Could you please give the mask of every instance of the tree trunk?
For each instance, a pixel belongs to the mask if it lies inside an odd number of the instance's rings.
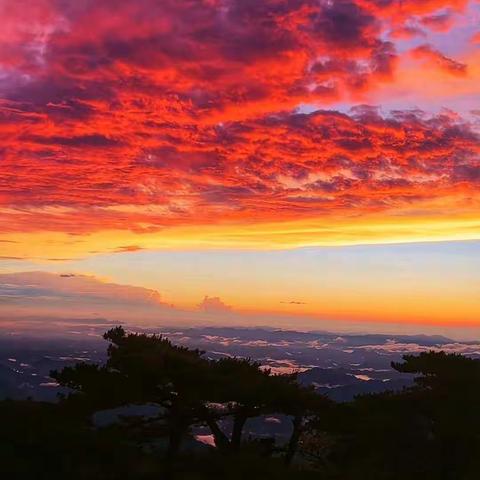
[[[248,417],[244,413],[240,412],[235,414],[234,418],[232,434],[231,440],[231,444],[232,450],[236,451],[239,450],[241,443],[243,429],[246,421]]]
[[[293,430],[288,444],[287,449],[285,456],[285,465],[290,466],[298,449],[298,447],[303,428],[303,415],[296,415],[293,419],[292,424],[293,422]]]
[[[170,426],[168,449],[167,447],[167,461],[174,461],[177,457],[181,447],[182,442],[187,430],[184,425],[177,425],[179,424]]]
[[[210,429],[214,437],[215,442],[215,446],[220,450],[227,450],[230,446],[230,442],[228,438],[218,425],[216,421],[212,418],[206,418],[206,422]]]
[[[165,479],[171,479],[174,477],[175,467],[175,463],[179,455],[183,441],[188,430],[189,424],[184,421],[172,419],[169,428],[169,442],[167,447],[165,463],[166,471]]]

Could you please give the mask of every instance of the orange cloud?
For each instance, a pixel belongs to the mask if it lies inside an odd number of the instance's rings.
[[[347,115],[330,111],[320,111],[310,114],[277,114],[250,121],[232,122],[217,126],[172,126],[159,137],[152,136],[150,143],[140,144],[125,132],[121,144],[113,148],[86,141],[71,136],[68,145],[56,135],[43,136],[40,128],[36,134],[20,132],[11,136],[5,152],[0,180],[0,214],[3,220],[4,232],[47,230],[83,234],[105,229],[128,229],[138,232],[160,231],[166,227],[222,221],[242,222],[271,221],[281,215],[283,219],[309,218],[392,211],[427,200],[458,196],[477,198],[480,140],[471,126],[447,112],[432,117],[417,111],[394,112],[386,118],[372,109],[360,108]],[[149,136],[148,128],[142,133],[136,125],[138,138]],[[51,151],[45,151],[46,141]]]

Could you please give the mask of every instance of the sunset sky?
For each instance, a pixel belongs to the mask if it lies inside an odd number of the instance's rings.
[[[309,328],[418,332],[435,330],[473,339],[480,329],[480,1],[458,0],[35,0],[0,0],[0,323],[19,316],[104,316],[150,322],[215,322]]]

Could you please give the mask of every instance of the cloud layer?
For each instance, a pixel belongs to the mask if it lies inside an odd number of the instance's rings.
[[[78,274],[54,274],[41,272],[0,273],[0,309],[2,318],[9,315],[13,318],[20,316],[38,315],[68,316],[74,315],[92,317],[105,317],[125,318],[125,314],[131,317],[133,311],[142,320],[142,316],[154,317],[169,310],[170,306],[162,301],[159,293],[155,290],[145,288],[106,282],[92,276]]]
[[[464,18],[468,0],[374,0],[266,0],[192,0],[117,2],[112,0],[79,2],[25,0],[0,4],[4,27],[0,37],[0,222],[4,240],[17,233],[50,231],[70,234],[72,245],[79,236],[103,230],[122,230],[140,234],[181,226],[223,223],[247,224],[298,219],[355,217],[372,214],[399,215],[407,209],[446,217],[478,212],[478,185],[480,173],[478,124],[449,110],[434,114],[406,108],[385,113],[374,107],[358,106],[349,111],[327,110],[332,105],[360,103],[382,85],[396,84],[398,61],[407,58],[422,69],[424,63],[437,69],[439,83],[444,75],[469,80],[473,74],[464,60],[452,58],[428,42],[430,33],[448,35]],[[119,252],[143,248],[141,241],[109,247]],[[399,48],[398,38],[421,38],[422,44]],[[90,245],[82,254],[95,253]]]

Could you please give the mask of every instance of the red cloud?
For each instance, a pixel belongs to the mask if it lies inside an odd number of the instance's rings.
[[[439,198],[457,190],[472,192],[477,182],[479,139],[467,123],[442,115],[429,117],[418,112],[397,112],[383,117],[374,110],[362,108],[349,115],[322,110],[308,116],[294,113],[299,104],[352,99],[394,77],[397,53],[386,32],[407,26],[417,17],[430,26],[439,9],[461,12],[467,1],[369,0],[203,0],[165,0],[54,2],[46,1],[4,2],[0,8],[4,28],[0,36],[0,219],[3,231],[57,230],[76,234],[105,229],[157,230],[170,225],[225,220],[288,218],[390,209],[426,198]],[[414,53],[457,75],[464,72],[465,66],[424,45]]]
[[[429,45],[421,45],[412,51],[414,57],[424,60],[453,75],[465,75],[467,72],[467,65],[452,59],[444,55],[440,52]]]
[[[357,4],[373,13],[377,16],[381,16],[384,18],[389,18],[394,22],[403,22],[415,16],[430,16],[433,14],[440,15],[437,11],[448,9],[449,13],[458,12],[464,12],[470,0],[379,0],[356,0]]]
[[[392,77],[397,55],[393,44],[385,39],[387,31],[404,32],[412,29],[411,22],[419,15],[424,25],[436,28],[452,17],[451,13],[465,8],[467,1],[368,0],[266,0],[261,2],[254,0],[180,0],[121,2],[88,0],[74,5],[68,2],[27,1],[1,7],[4,34],[0,38],[0,65],[4,98],[27,105],[39,121],[46,118],[55,121],[90,120],[101,109],[122,115],[140,110],[153,112],[164,121],[209,121],[214,122],[244,118],[294,107],[303,102],[328,102],[358,97],[361,93]],[[30,7],[28,22],[24,17],[26,6]],[[438,9],[449,7],[448,13],[437,13]]]
[[[388,28],[389,9],[381,2],[375,7],[360,0],[344,0],[333,2],[322,0],[249,0],[211,1],[167,0],[160,3],[150,0],[132,2],[90,1],[74,5],[63,2],[35,2],[35,8],[29,9],[28,23],[24,18],[25,7],[2,7],[8,34],[0,39],[0,64],[6,72],[3,88],[8,99],[30,103],[37,113],[56,118],[88,118],[100,107],[118,110],[150,109],[168,116],[175,115],[177,121],[183,118],[190,120],[206,117],[229,119],[291,107],[306,101],[326,101],[358,93],[375,85],[376,80],[391,75],[396,55],[393,45],[383,39],[382,33]],[[314,65],[333,65],[334,69],[323,69],[320,77]]]
[[[10,142],[5,148],[0,181],[0,211],[5,229],[15,231],[41,228],[81,233],[105,228],[158,229],[168,225],[212,222],[220,218],[236,220],[244,218],[270,220],[281,214],[283,218],[307,217],[352,211],[378,211],[402,206],[422,199],[439,198],[459,189],[474,192],[478,185],[480,139],[470,126],[448,112],[434,117],[415,111],[398,111],[385,118],[372,108],[362,107],[347,115],[331,111],[320,111],[310,114],[275,114],[248,121],[227,122],[220,126],[171,124],[157,130],[139,121],[131,133],[129,124],[110,138],[122,139],[116,147],[86,143],[51,141],[56,135],[48,135],[49,144],[30,134],[11,135]],[[26,128],[33,126],[26,119]]]
[[[426,27],[432,30],[439,32],[444,32],[449,30],[454,24],[454,17],[451,11],[430,15],[427,15],[421,18],[421,23]]]

